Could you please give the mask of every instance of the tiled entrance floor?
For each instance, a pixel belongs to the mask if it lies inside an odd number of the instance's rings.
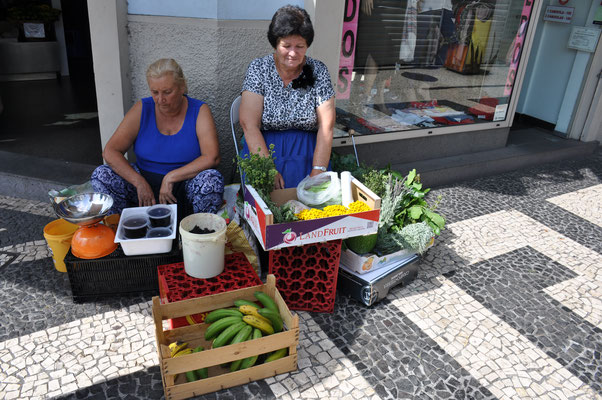
[[[386,299],[370,308],[337,294],[334,314],[300,312],[301,328],[298,371],[201,397],[209,399],[275,398],[282,399],[520,399],[602,399],[602,155],[599,151],[589,158],[552,164],[435,189],[430,196],[443,196],[438,210],[448,219],[448,226],[421,262],[418,278],[408,286],[391,289]],[[7,399],[46,398],[85,398],[156,399],[164,397],[157,362],[148,297],[122,298],[78,304],[72,303],[67,276],[53,269],[41,228],[54,217],[48,204],[0,196],[0,397]]]

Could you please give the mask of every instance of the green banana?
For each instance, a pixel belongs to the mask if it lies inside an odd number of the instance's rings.
[[[205,333],[205,339],[210,340],[217,336],[221,332],[233,324],[237,323],[242,321],[242,317],[233,316],[229,317],[225,317],[218,320],[210,325],[207,329]]]
[[[279,311],[278,307],[274,301],[270,296],[265,293],[258,291],[254,291],[254,295],[263,305],[265,307],[272,310],[277,313],[279,313]]]
[[[281,332],[283,328],[283,322],[281,317],[279,313],[273,311],[273,310],[267,308],[263,308],[258,310],[259,315],[263,317],[268,319],[271,323],[274,329],[274,333]]]
[[[246,341],[249,337],[254,328],[249,325],[248,325],[241,329],[232,341],[231,344],[234,344]],[[230,365],[230,368],[231,372],[237,371],[240,367],[242,360],[243,359],[241,359],[233,361]]]
[[[230,316],[238,316],[242,318],[242,314],[243,315],[240,311],[232,309],[218,309],[209,313],[205,318],[205,322],[208,323],[212,323],[220,319]]]
[[[289,348],[284,348],[275,351],[268,356],[265,360],[264,363],[265,363],[277,360],[286,356],[288,349]]]
[[[189,371],[185,374],[187,381],[188,382],[192,382],[198,380],[199,378],[197,375],[196,371]]]
[[[212,348],[217,348],[225,345],[242,329],[248,325],[244,322],[240,321],[233,324],[229,326],[216,337],[213,342]]]
[[[233,302],[235,303],[234,304],[237,308],[243,305],[247,305],[259,308],[259,306],[255,303],[251,301],[245,300],[237,300]]]
[[[197,376],[201,379],[205,379],[208,378],[208,369],[206,366],[205,368],[201,368],[194,371],[196,376]],[[193,351],[193,353],[199,352],[204,350],[205,349],[201,346],[197,346]]]
[[[245,369],[253,366],[256,362],[258,358],[258,355],[256,355],[243,359],[240,366],[240,369]],[[258,328],[254,328],[253,331],[253,335],[252,339],[258,339],[262,337],[262,332]]]

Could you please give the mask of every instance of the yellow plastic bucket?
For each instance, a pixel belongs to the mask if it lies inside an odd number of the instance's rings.
[[[75,232],[80,227],[63,219],[58,219],[47,224],[44,228],[44,236],[51,251],[55,268],[61,272],[66,272],[66,266],[64,262],[64,258],[68,251],[71,245],[71,240]]]

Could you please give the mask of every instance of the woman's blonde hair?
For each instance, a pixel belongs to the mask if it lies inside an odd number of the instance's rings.
[[[147,80],[160,78],[167,74],[171,73],[173,77],[175,82],[179,85],[184,88],[185,95],[188,91],[187,87],[187,83],[182,70],[178,63],[173,59],[169,58],[164,58],[156,61],[151,64],[148,68],[146,72],[146,76]]]

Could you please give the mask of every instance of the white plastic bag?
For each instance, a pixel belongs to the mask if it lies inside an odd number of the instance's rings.
[[[309,175],[300,182],[297,187],[297,198],[303,203],[310,206],[314,206],[328,204],[340,204],[341,190],[341,186],[340,181],[336,172],[329,171],[310,177]]]
[[[48,192],[49,197],[51,202],[53,206],[57,204],[61,201],[69,197],[74,196],[79,194],[95,192],[89,180],[79,185],[75,185],[64,188],[61,191],[53,189]]]
[[[286,202],[283,206],[289,206],[292,210],[294,214],[297,214],[304,210],[309,209],[309,207],[299,201],[291,199]]]

